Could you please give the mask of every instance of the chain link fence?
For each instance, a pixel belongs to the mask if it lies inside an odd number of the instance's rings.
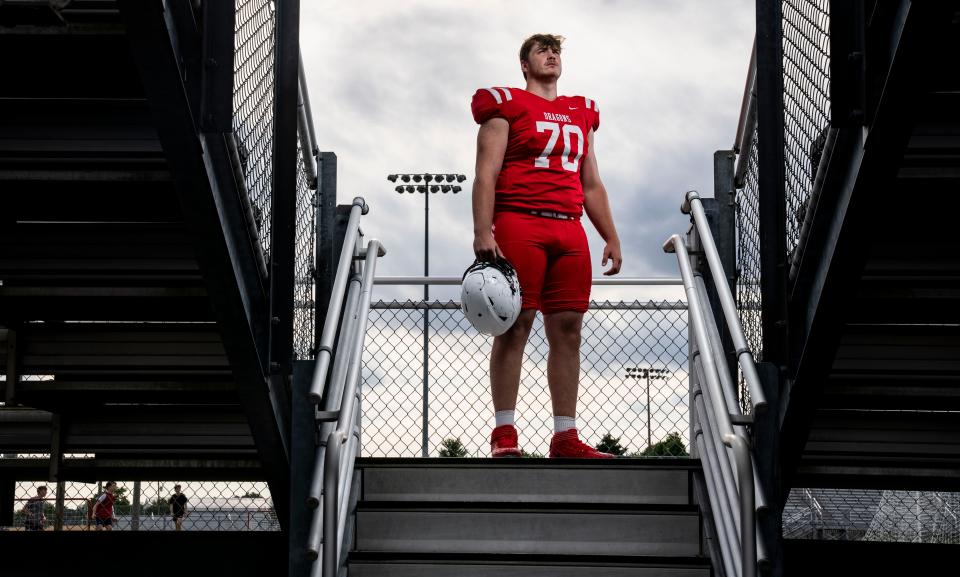
[[[295,358],[301,360],[315,357],[315,307],[316,265],[315,255],[316,237],[316,224],[318,205],[317,190],[312,190],[303,162],[313,162],[311,151],[305,151],[302,146],[302,140],[298,139],[297,198],[295,238],[296,249],[294,298],[293,347]]]
[[[470,457],[489,457],[489,436],[494,424],[489,386],[488,365],[492,338],[478,333],[470,325],[455,302],[429,302],[428,392],[424,398],[424,306],[422,302],[382,302],[373,303],[368,329],[363,371],[362,455],[372,457],[414,457],[423,454],[423,414],[428,411],[426,454],[437,457],[446,440],[457,439]],[[626,454],[686,455],[689,444],[688,337],[686,304],[682,302],[593,302],[584,318],[581,355],[581,376],[577,420],[583,440],[595,446],[607,434],[618,441]],[[546,372],[548,348],[539,314],[525,352],[516,416],[521,448],[531,456],[547,455],[553,426]]]
[[[196,481],[143,481],[117,481],[111,515],[104,505],[107,482],[90,483],[64,482],[63,506],[62,513],[57,512],[57,484],[49,484],[42,481],[18,481],[14,491],[14,513],[12,525],[1,530],[56,530],[73,531],[106,530],[104,519],[110,519],[109,530],[130,531],[279,531],[280,527],[266,481],[226,482]],[[180,494],[176,492],[175,485],[181,485]]]
[[[784,153],[786,206],[786,249],[791,254],[797,250],[818,167],[826,142],[830,116],[829,73],[830,69],[829,0],[784,0],[782,4],[783,56]]]
[[[753,354],[756,361],[761,361],[763,357],[762,343],[762,324],[761,259],[759,211],[759,161],[757,129],[754,127],[748,150],[740,152],[747,155],[742,185],[736,191],[736,248],[737,268],[736,295],[738,312],[746,341]],[[747,415],[752,411],[752,407],[749,389],[741,373],[739,380],[741,410]]]
[[[831,540],[853,540],[921,543],[960,544],[960,493],[886,490],[794,488],[791,492],[783,512],[783,538]]]
[[[234,119],[233,123],[239,155],[261,248],[266,262],[270,261],[273,172],[275,80],[275,3],[270,0],[236,0],[234,87],[233,100]],[[296,243],[293,346],[296,359],[305,359],[314,357],[314,317],[316,202],[315,191],[307,175],[304,163],[313,162],[312,151],[302,149],[302,141],[298,137]]]
[[[270,253],[273,171],[275,76],[275,5],[271,0],[236,0],[233,112],[233,125],[242,169],[262,250]]]

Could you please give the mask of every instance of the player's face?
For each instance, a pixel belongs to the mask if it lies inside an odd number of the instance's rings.
[[[561,54],[552,48],[543,46],[538,43],[531,49],[526,64],[525,62],[527,74],[539,78],[559,78],[562,70]]]

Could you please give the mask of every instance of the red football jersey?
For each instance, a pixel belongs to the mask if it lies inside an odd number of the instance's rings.
[[[582,214],[583,192],[580,180],[580,168],[588,150],[587,136],[590,130],[596,131],[599,126],[599,108],[594,100],[581,96],[560,96],[550,101],[522,89],[497,87],[480,89],[473,95],[472,110],[476,123],[481,124],[494,117],[502,117],[510,123],[509,138],[502,167],[496,185],[495,210],[547,210],[578,216]]]
[[[97,509],[97,517],[101,519],[111,519],[113,516],[113,510],[116,497],[115,495],[108,492],[104,492],[99,496],[97,500],[100,505]]]

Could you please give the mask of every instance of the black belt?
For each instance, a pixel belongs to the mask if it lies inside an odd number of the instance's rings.
[[[523,211],[532,215],[537,216],[561,220],[578,220],[579,217],[567,214],[550,211],[534,210],[527,211]]]

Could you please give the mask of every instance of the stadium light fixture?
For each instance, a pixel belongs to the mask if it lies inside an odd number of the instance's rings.
[[[443,173],[401,173],[388,175],[387,179],[391,182],[396,182],[398,178],[404,183],[422,183],[416,185],[408,184],[395,187],[396,192],[400,193],[405,192],[409,194],[416,192],[424,194],[425,209],[424,214],[424,277],[429,277],[429,197],[438,192],[446,193],[451,192],[455,194],[461,191],[461,186],[443,183],[463,182],[467,179],[463,174]],[[429,423],[428,419],[429,405],[429,376],[425,370],[423,377],[423,404],[422,453],[425,458],[429,453]],[[423,347],[424,361],[424,367],[428,366],[428,358],[430,326],[429,322],[430,314],[429,308],[425,306],[423,310],[424,320],[424,343]],[[429,284],[424,282],[424,303],[429,303]]]
[[[651,379],[669,380],[670,371],[666,369],[660,369],[649,367],[627,367],[625,375],[626,379],[645,379],[646,383],[646,402],[647,424],[647,446],[650,447],[652,442],[651,409],[651,402],[650,383]]]

